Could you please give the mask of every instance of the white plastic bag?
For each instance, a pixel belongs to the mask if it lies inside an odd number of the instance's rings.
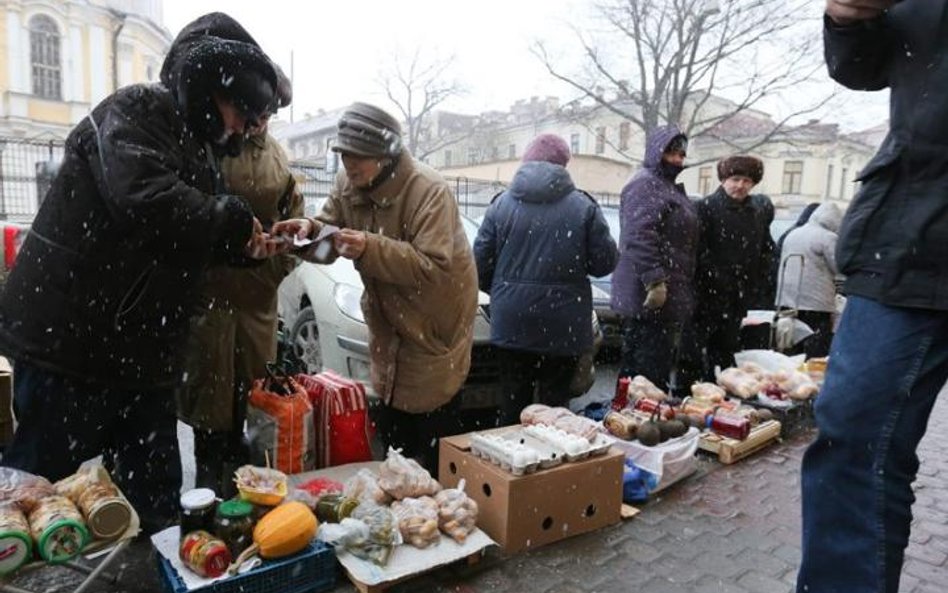
[[[805,355],[788,356],[772,350],[745,350],[734,354],[735,360],[738,366],[746,362],[751,362],[761,367],[769,373],[773,373],[782,370],[792,371],[797,369],[805,362]]]
[[[657,480],[657,485],[650,493],[658,492],[688,476],[696,470],[697,466],[696,452],[698,448],[700,433],[696,428],[690,428],[688,432],[682,436],[648,448],[636,441],[627,441],[617,440],[612,446],[621,449],[625,455],[629,459],[642,469],[654,475]]]

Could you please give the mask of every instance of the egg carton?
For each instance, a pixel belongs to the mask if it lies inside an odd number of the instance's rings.
[[[520,476],[535,472],[540,466],[541,460],[538,452],[526,445],[502,437],[494,434],[473,434],[470,440],[471,452],[476,456],[491,462],[516,476]]]
[[[595,439],[590,445],[590,456],[595,456],[602,455],[608,452],[610,448],[616,439],[610,435],[604,434],[598,434]]]
[[[586,439],[566,432],[554,427],[543,425],[533,425],[522,428],[524,433],[560,451],[561,458],[568,462],[580,461],[589,457],[594,449],[593,445]],[[594,448],[599,452],[603,445]]]
[[[557,466],[566,461],[562,451],[559,447],[552,446],[544,441],[526,433],[522,428],[502,434],[502,438],[524,445],[536,451],[539,457],[539,468],[546,469]]]

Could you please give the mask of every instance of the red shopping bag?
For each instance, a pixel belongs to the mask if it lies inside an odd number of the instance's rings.
[[[306,390],[314,411],[314,420],[317,450],[316,461],[317,467],[326,467],[372,460],[371,444],[372,432],[368,414],[368,407],[365,389],[362,383],[343,377],[332,371],[325,371],[316,375],[297,375],[296,380]]]

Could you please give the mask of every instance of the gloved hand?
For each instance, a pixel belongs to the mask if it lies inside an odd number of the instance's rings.
[[[646,309],[651,310],[655,310],[660,308],[665,304],[667,297],[667,285],[663,280],[649,285],[647,288],[647,294],[643,304]]]

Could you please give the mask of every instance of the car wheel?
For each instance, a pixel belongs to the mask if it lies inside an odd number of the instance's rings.
[[[304,364],[306,373],[313,374],[322,372],[322,358],[319,340],[319,333],[314,310],[310,305],[301,310],[294,324],[290,334],[293,351],[297,358]]]

